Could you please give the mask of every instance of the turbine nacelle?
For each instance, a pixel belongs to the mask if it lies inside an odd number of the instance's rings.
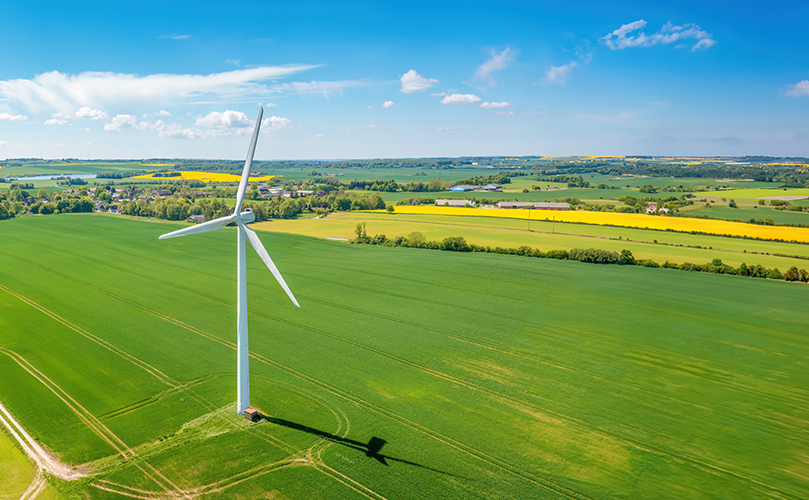
[[[251,223],[255,221],[255,215],[251,208],[247,208],[237,216],[243,222],[241,223],[247,224]],[[236,217],[235,215],[231,217]]]

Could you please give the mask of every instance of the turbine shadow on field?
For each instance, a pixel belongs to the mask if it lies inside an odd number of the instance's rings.
[[[385,466],[389,466],[388,461],[393,461],[425,469],[442,474],[446,475],[455,476],[453,474],[427,466],[410,461],[382,454],[380,452],[383,446],[388,443],[384,439],[374,436],[366,443],[350,439],[337,436],[333,434],[298,423],[278,418],[263,416],[262,418],[267,421],[282,426],[316,435],[335,443],[354,449],[361,451],[368,457],[376,460]]]

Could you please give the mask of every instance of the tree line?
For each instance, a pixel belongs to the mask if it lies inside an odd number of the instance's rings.
[[[527,246],[513,248],[493,247],[468,243],[462,236],[448,237],[440,241],[428,241],[422,233],[415,231],[404,237],[387,238],[383,233],[369,238],[366,231],[366,223],[358,223],[355,230],[356,237],[349,241],[353,244],[365,244],[395,247],[406,247],[450,251],[504,254],[538,258],[548,258],[600,264],[630,265],[646,267],[672,269],[688,271],[800,282],[809,282],[809,272],[792,265],[784,274],[777,268],[767,268],[758,264],[749,266],[744,262],[737,268],[724,263],[719,259],[714,259],[709,263],[704,264],[686,263],[678,264],[667,261],[661,264],[649,259],[635,259],[631,251],[627,249],[617,252],[599,249],[548,250],[544,251]]]

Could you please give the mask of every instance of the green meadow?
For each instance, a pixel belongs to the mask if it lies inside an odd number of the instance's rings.
[[[630,266],[610,266],[512,256],[353,245],[291,234],[258,233],[300,302],[296,309],[252,250],[248,255],[252,403],[267,417],[254,425],[235,414],[235,229],[158,242],[157,237],[179,225],[90,214],[21,217],[0,222],[0,399],[35,438],[66,462],[88,470],[89,477],[70,483],[49,479],[64,497],[317,498],[770,498],[802,499],[809,493],[809,390],[809,320],[804,313],[809,291],[803,284]],[[0,437],[0,463],[21,461]]]

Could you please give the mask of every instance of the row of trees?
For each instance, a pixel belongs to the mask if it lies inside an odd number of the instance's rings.
[[[312,196],[297,198],[272,198],[266,201],[246,201],[244,206],[253,210],[257,221],[272,219],[286,219],[291,218],[305,211],[340,211],[386,209],[386,205],[378,194],[367,195],[355,193],[329,195],[322,197]],[[126,215],[173,220],[184,220],[192,215],[203,215],[205,220],[209,220],[228,215],[232,212],[232,207],[228,207],[224,201],[204,198],[188,199],[174,195],[153,201],[146,199],[122,202],[121,212]]]
[[[444,182],[440,179],[435,178],[426,183],[422,182],[403,183],[401,184],[393,180],[389,181],[376,180],[370,181],[364,181],[354,180],[342,185],[338,182],[331,182],[332,186],[343,186],[349,190],[363,189],[366,190],[384,192],[436,192],[445,191],[450,185]]]
[[[421,232],[413,232],[405,237],[388,238],[381,233],[372,237],[367,236],[365,223],[359,223],[355,229],[356,237],[349,242],[356,244],[363,244],[430,249],[449,251],[495,253],[540,258],[549,258],[589,263],[627,265],[673,269],[720,274],[801,282],[809,282],[809,271],[792,266],[784,274],[777,268],[767,268],[758,264],[749,266],[743,262],[738,268],[725,264],[719,259],[713,259],[710,263],[704,264],[685,263],[679,264],[667,262],[660,264],[650,259],[635,259],[631,251],[627,249],[617,252],[599,249],[550,250],[546,252],[527,246],[515,248],[492,247],[467,243],[463,237],[447,237],[440,241],[428,241]]]

